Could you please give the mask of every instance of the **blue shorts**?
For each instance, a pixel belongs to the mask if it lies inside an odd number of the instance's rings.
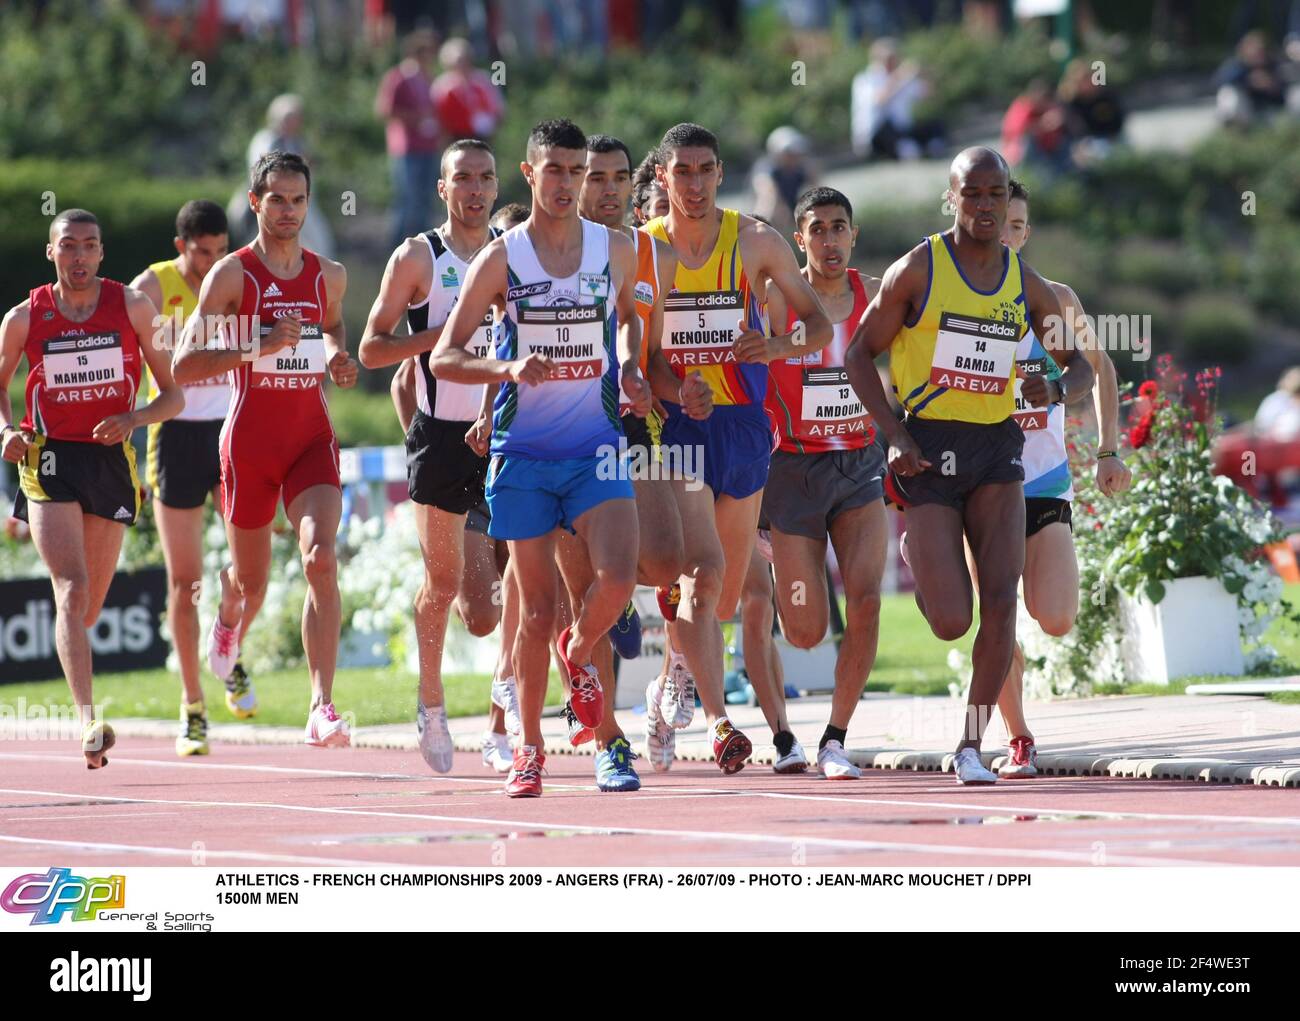
[[[713,490],[715,500],[724,495],[740,500],[762,490],[766,483],[773,444],[772,427],[763,406],[754,404],[715,406],[709,417],[702,421],[692,419],[682,413],[679,405],[664,403],[669,415],[662,428],[661,445],[671,449],[664,457],[680,457],[686,465],[698,463],[697,455],[683,452],[689,447],[702,450],[703,482]]]
[[[586,511],[610,499],[634,499],[632,484],[624,473],[615,473],[616,477],[606,477],[598,470],[607,460],[597,456],[557,460],[542,460],[510,455],[494,455],[491,460],[486,481],[486,497],[490,510],[489,537],[502,540],[521,540],[541,537],[560,526],[573,531],[573,523]]]

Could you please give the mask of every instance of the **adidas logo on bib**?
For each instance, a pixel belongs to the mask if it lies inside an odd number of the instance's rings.
[[[272,281],[267,288],[264,294],[264,297],[281,296],[282,292],[274,281]]]

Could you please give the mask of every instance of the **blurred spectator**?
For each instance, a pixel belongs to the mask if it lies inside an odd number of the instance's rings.
[[[1074,143],[1074,162],[1082,165],[1104,156],[1122,135],[1125,113],[1115,87],[1097,84],[1090,62],[1078,57],[1067,65],[1058,88],[1058,97],[1064,105],[1069,133]]]
[[[913,61],[902,61],[893,39],[878,39],[872,46],[870,64],[853,79],[851,98],[851,132],[853,149],[860,157],[873,156],[895,159],[914,159],[928,149],[933,156],[943,151],[942,130],[938,124],[917,122],[914,115],[915,106],[929,91],[920,66]]]
[[[1256,435],[1279,441],[1292,441],[1300,438],[1300,366],[1287,369],[1280,378],[1275,391],[1271,393],[1261,402],[1254,419],[1253,430]]]
[[[266,153],[277,150],[293,153],[310,160],[310,155],[303,140],[304,106],[301,96],[289,93],[278,96],[272,100],[267,109],[267,126],[252,136],[247,153],[247,166],[251,167]],[[320,195],[314,187],[300,235],[302,246],[331,259],[335,251],[335,240],[329,224],[322,212]],[[232,242],[236,241],[235,224],[240,221],[247,232],[244,240],[249,240],[256,230],[246,196],[248,181],[237,191],[231,207],[227,212],[239,214],[227,217],[231,225]],[[313,172],[313,184],[319,186],[319,180]]]
[[[504,104],[499,91],[486,72],[474,67],[472,48],[466,39],[452,38],[443,45],[439,57],[444,70],[433,83],[432,94],[435,111],[449,142],[460,138],[477,138],[490,143],[504,113]]]
[[[1253,30],[1243,36],[1237,46],[1235,54],[1220,67],[1213,80],[1217,90],[1216,101],[1219,118],[1225,124],[1243,126],[1283,108],[1288,102],[1288,88],[1279,62],[1271,51],[1263,34]]]
[[[783,126],[772,131],[766,142],[766,155],[756,162],[752,171],[751,182],[755,197],[755,214],[767,221],[784,235],[794,230],[793,209],[800,194],[813,184],[815,175],[809,159],[809,147],[807,139],[793,127]]]
[[[1036,163],[1057,170],[1067,169],[1070,162],[1069,134],[1067,128],[1065,107],[1054,97],[1046,80],[1038,77],[1029,83],[1025,91],[1013,100],[1003,118],[1001,149],[1004,156],[1012,166],[1028,163]]]
[[[386,73],[381,81],[375,103],[375,114],[386,121],[386,136],[394,187],[394,221],[390,237],[391,246],[395,248],[406,237],[415,235],[428,226],[436,186],[440,140],[439,124],[432,93],[433,85],[429,73],[437,48],[437,37],[431,30],[423,29],[410,33],[403,43],[403,61]]]

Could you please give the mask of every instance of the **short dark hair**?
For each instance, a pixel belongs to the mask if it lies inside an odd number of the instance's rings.
[[[514,202],[501,207],[492,215],[491,220],[492,225],[504,230],[522,223],[527,220],[531,213],[530,207],[520,203]]]
[[[1022,181],[1014,178],[1009,178],[1009,190],[1008,201],[1019,198],[1024,201],[1028,207],[1030,197],[1029,191]]]
[[[542,120],[532,128],[527,141],[526,157],[530,163],[534,160],[539,150],[551,147],[578,150],[585,150],[587,146],[586,136],[576,124],[567,118]]]
[[[626,157],[629,171],[632,171],[631,154],[626,144],[619,139],[607,134],[595,134],[587,137],[587,148],[589,152],[598,153],[608,153],[620,150]]]
[[[87,223],[99,226],[97,217],[87,210],[79,208],[69,208],[57,214],[51,222],[49,230],[49,236],[52,241],[60,226],[66,223]]]
[[[224,208],[213,201],[200,199],[187,202],[180,210],[176,219],[176,234],[183,240],[188,241],[203,236],[216,236],[228,233],[228,222]]]
[[[660,165],[658,150],[652,148],[634,171],[633,175],[632,204],[635,211],[641,211],[649,200],[650,189],[657,184],[656,167]]]
[[[452,142],[443,152],[440,162],[440,175],[446,176],[448,159],[456,153],[471,150],[478,150],[486,153],[494,158],[494,153],[489,143],[478,138],[463,138]]]
[[[274,172],[295,173],[303,175],[306,180],[308,195],[311,190],[311,174],[309,165],[302,156],[282,150],[272,150],[259,158],[250,170],[250,190],[259,197],[265,193],[269,176]]]
[[[712,150],[715,158],[720,158],[720,151],[717,137],[707,129],[697,124],[687,122],[675,125],[665,133],[658,148],[658,154],[660,162],[667,165],[674,150],[686,147],[706,147]]]
[[[802,228],[802,222],[805,215],[815,207],[830,205],[838,205],[844,209],[851,225],[853,221],[853,213],[851,204],[848,198],[838,190],[823,186],[817,186],[804,191],[797,200],[793,213],[796,226]]]

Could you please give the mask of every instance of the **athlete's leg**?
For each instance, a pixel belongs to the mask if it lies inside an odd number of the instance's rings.
[[[834,518],[830,525],[830,533],[845,590],[846,618],[837,658],[830,722],[832,727],[846,731],[873,666],[878,642],[881,600],[881,586],[888,545],[889,528],[883,500],[874,500],[868,504],[845,511]]]
[[[544,749],[540,721],[546,693],[550,647],[556,613],[557,580],[554,559],[555,538],[553,532],[537,538],[510,541],[510,569],[516,575],[519,600],[519,614],[511,657],[518,687],[522,728],[521,745],[534,747],[540,754]]]
[[[125,527],[122,523],[86,513],[83,517],[82,531],[89,588],[89,602],[85,610],[84,622],[86,627],[92,627],[99,616],[115,573],[125,533]]]
[[[153,508],[168,574],[168,622],[179,663],[185,703],[190,704],[204,700],[200,680],[198,599],[202,577],[203,543],[203,508],[175,508],[166,506],[155,497]]]
[[[751,553],[749,569],[743,581],[741,600],[742,645],[746,670],[767,723],[773,734],[789,730],[779,658],[772,635],[774,609],[772,601],[773,590],[769,564],[756,548]]]
[[[722,631],[717,617],[724,570],[723,552],[715,523],[713,493],[708,487],[693,488],[675,479],[672,484],[681,522],[685,553],[685,566],[681,579],[681,597],[676,621],[669,629],[669,637],[685,656],[710,725],[725,714]]]
[[[579,514],[572,524],[586,546],[593,578],[589,586],[572,605],[574,622],[566,652],[571,663],[580,665],[591,661],[591,654],[597,642],[606,640],[608,631],[619,618],[631,597],[636,581],[636,563],[628,550],[637,548],[638,528],[635,501],[621,498],[606,500]],[[601,676],[604,683],[612,684],[612,660],[609,672]]]
[[[783,633],[789,642],[798,648],[811,649],[821,641],[827,630],[829,614],[825,575],[827,540],[785,533],[774,527],[770,531],[775,575],[775,587]]]
[[[560,531],[556,548],[556,561],[575,616],[581,616],[585,595],[596,581],[595,574],[585,542],[576,536]],[[613,648],[608,636],[604,635],[597,642],[592,652],[591,660],[604,684],[608,684],[603,701],[603,717],[601,723],[594,731],[597,750],[603,750],[608,743],[624,735],[614,717],[614,659]]]
[[[494,540],[479,532],[463,528],[463,566],[454,605],[460,618],[469,632],[476,637],[485,637],[494,631],[501,619],[501,578],[497,568]],[[464,515],[459,518],[464,523]]]
[[[341,604],[338,586],[335,546],[341,511],[341,491],[333,485],[320,484],[310,486],[295,497],[285,510],[298,538],[303,570],[308,586],[302,621],[302,638],[312,684],[312,708],[331,702],[341,625]]]
[[[221,597],[218,615],[223,626],[238,630],[241,645],[265,598],[271,562],[271,523],[252,529],[240,528],[227,520],[225,525],[231,561],[219,574]]]
[[[456,598],[462,575],[464,530],[464,516],[451,514],[438,508],[416,503],[414,507],[416,527],[423,559],[424,579],[414,601],[414,613],[420,674],[419,691],[420,702],[427,707],[441,706],[444,700],[441,673],[444,642],[450,608]]]
[[[1079,591],[1079,572],[1070,526],[1058,521],[1048,525],[1026,540],[1023,590],[1026,607],[1031,615],[1048,635],[1060,637],[1068,633],[1073,626],[1078,611]]]
[[[728,620],[735,615],[743,583],[750,567],[751,555],[755,547],[757,526],[762,504],[762,489],[739,500],[725,495],[718,497],[715,506],[716,529],[724,556],[724,574],[716,613],[720,621]]]
[[[684,569],[684,549],[681,522],[670,481],[662,479],[638,479],[633,482],[639,531],[638,581],[642,584],[658,587],[665,587],[677,581]]]

